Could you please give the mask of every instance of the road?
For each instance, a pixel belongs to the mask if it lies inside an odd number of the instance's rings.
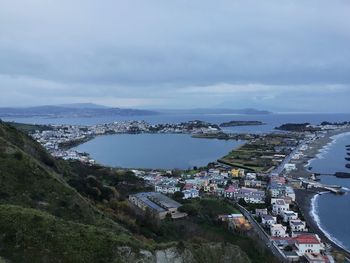
[[[268,249],[282,262],[288,262],[287,260],[282,253],[278,250],[269,236],[262,227],[252,216],[246,209],[238,204],[237,205],[240,211],[248,220],[259,237],[265,244]]]

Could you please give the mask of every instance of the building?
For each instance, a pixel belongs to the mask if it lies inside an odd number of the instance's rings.
[[[273,237],[286,237],[289,235],[285,232],[287,231],[287,227],[284,226],[280,224],[274,224],[270,226],[270,230],[272,238]]]
[[[272,225],[273,225],[277,223],[277,218],[270,215],[261,215],[262,223],[264,226],[269,227]]]
[[[236,194],[238,193],[238,189],[234,186],[232,186],[232,185],[228,187],[224,192],[224,196],[227,198],[234,199]]]
[[[245,172],[244,169],[232,169],[231,172],[231,176],[235,178],[239,177],[243,177],[245,176]]]
[[[177,210],[181,205],[181,204],[160,193],[154,192],[144,192],[136,194],[129,196],[129,202],[139,208],[145,212],[149,211],[152,215],[160,219],[164,219],[168,214],[173,218],[179,218],[187,216],[185,213],[181,213]]]
[[[292,232],[303,232],[307,230],[306,228],[306,224],[305,222],[300,220],[301,219],[297,219],[295,220],[290,220],[289,223]]]
[[[263,208],[265,209],[255,209],[255,215],[258,216],[267,215],[268,213],[268,212],[267,208]]]
[[[291,211],[284,211],[282,214],[283,218],[283,222],[287,223],[292,220],[297,220],[298,218],[298,213]]]
[[[244,199],[246,203],[263,204],[265,203],[265,193],[266,192],[255,189],[242,187],[238,192],[235,197],[236,200]]]
[[[254,180],[254,179],[252,180],[244,180],[244,186],[246,187],[261,188],[263,186],[263,182],[259,180]]]
[[[271,199],[272,208],[272,212],[274,215],[278,215],[283,216],[283,214],[285,211],[289,211],[289,204],[288,204],[282,199]]]
[[[183,190],[182,192],[184,195],[183,199],[185,199],[198,198],[199,196],[199,191],[196,189],[192,189],[188,190]]]
[[[284,195],[287,197],[291,198],[293,202],[295,202],[296,196],[294,191],[292,187],[288,186],[286,186],[285,189]]]
[[[297,247],[297,251],[298,255],[303,256],[307,253],[320,254],[321,251],[324,250],[324,246],[321,242],[319,237],[315,234],[303,234],[294,238],[295,242],[295,246]]]
[[[155,191],[158,192],[165,194],[173,194],[181,190],[179,186],[178,187],[176,182],[163,182],[165,183],[160,183],[156,185],[155,186]]]
[[[284,168],[286,171],[288,173],[294,170],[296,170],[296,164],[287,163],[289,164],[285,164]]]

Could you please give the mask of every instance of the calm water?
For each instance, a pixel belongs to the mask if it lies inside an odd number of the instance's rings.
[[[189,135],[177,134],[140,134],[136,135],[124,134],[122,135],[111,135],[98,137],[86,143],[76,147],[77,150],[90,153],[92,158],[105,165],[129,168],[152,168],[171,169],[175,168],[184,169],[191,168],[194,166],[203,166],[227,154],[230,150],[243,144],[243,141],[229,141],[210,139],[203,139],[193,138]]]
[[[315,218],[318,222],[321,228],[326,232],[327,236],[343,247],[350,251],[350,192],[346,192],[346,194],[341,196],[332,194],[329,193],[317,196],[315,203]],[[350,172],[344,165],[348,162],[344,159],[346,155],[346,150],[345,146],[350,144],[350,133],[338,135],[334,141],[323,149],[317,158],[311,162],[312,170],[316,172],[325,173],[334,173],[339,171]],[[335,184],[343,186],[346,190],[350,190],[350,179],[343,179],[332,176],[321,176],[321,182],[329,184]]]

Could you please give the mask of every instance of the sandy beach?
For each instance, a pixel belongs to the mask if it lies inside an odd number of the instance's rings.
[[[335,249],[342,252],[350,258],[350,253],[344,249],[328,238],[326,234],[320,228],[315,219],[312,215],[312,200],[319,192],[323,192],[325,190],[320,190],[314,189],[310,190],[300,189],[295,189],[296,197],[296,201],[301,213],[302,213],[308,226],[309,226],[311,232],[317,233],[324,242],[331,245]],[[324,137],[317,140],[310,145],[308,150],[304,151],[305,157],[300,159],[296,164],[297,170],[290,174],[293,178],[303,177],[311,177],[312,171],[307,170],[306,166],[312,159],[317,158],[317,154],[319,154],[321,149],[328,144],[332,142],[332,137],[339,134],[343,133],[350,132],[350,128],[346,128],[348,129],[344,129],[333,131],[328,132]]]
[[[317,158],[317,156],[320,152],[321,149],[333,141],[332,137],[340,134],[350,132],[350,128],[343,128],[345,129],[341,129],[332,131],[328,131],[326,135],[323,137],[316,140],[309,145],[308,149],[304,151],[304,157],[295,162],[297,170],[291,172],[289,175],[294,178],[305,177],[310,177],[312,174],[312,170],[310,171],[306,169],[306,167],[312,159]]]

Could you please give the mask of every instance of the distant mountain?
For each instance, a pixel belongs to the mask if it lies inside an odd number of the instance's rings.
[[[163,110],[157,110],[162,113],[184,114],[233,114],[252,115],[263,115],[272,114],[272,112],[264,110],[259,110],[251,108],[243,109],[235,109],[215,108],[197,108],[193,109],[183,109]]]
[[[85,109],[105,109],[109,108],[109,107],[102,105],[95,104],[93,103],[74,103],[70,104],[61,104],[56,106],[58,106],[68,108]]]
[[[22,108],[0,108],[0,117],[54,117],[52,118],[61,117],[88,117],[111,116],[138,116],[153,115],[158,114],[157,112],[148,110],[132,109],[110,108],[103,106],[88,103],[86,104],[73,104],[53,106],[42,106]]]

